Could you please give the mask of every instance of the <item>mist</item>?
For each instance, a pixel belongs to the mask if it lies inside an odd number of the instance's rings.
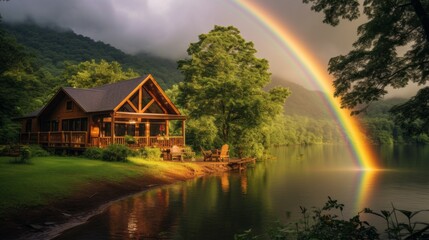
[[[32,21],[39,25],[70,29],[76,33],[107,43],[127,53],[132,54],[143,52],[156,56],[176,60],[183,58],[187,56],[186,50],[190,43],[198,41],[198,35],[209,32],[215,25],[234,26],[238,28],[245,39],[254,42],[258,57],[267,59],[270,64],[270,70],[274,75],[299,84],[311,90],[315,89],[305,72],[300,69],[295,60],[282,49],[283,46],[274,39],[272,34],[251,15],[236,5],[226,0],[124,0],[120,1],[106,0],[70,0],[66,1],[50,0],[12,0],[0,2],[0,11],[3,21],[13,23],[27,21]],[[359,22],[350,22],[346,21],[335,27],[330,26],[322,23],[322,15],[311,11],[309,5],[304,4],[300,1],[286,1],[269,0],[257,3],[283,23],[312,52],[322,66],[326,69],[330,58],[343,54],[348,54],[357,35],[356,30]],[[407,96],[411,93],[416,91],[416,85],[405,90],[393,90],[391,96]]]

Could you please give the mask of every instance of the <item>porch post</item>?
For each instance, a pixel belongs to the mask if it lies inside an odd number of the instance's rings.
[[[111,115],[111,144],[114,144],[115,128],[115,113],[114,111]]]
[[[165,129],[166,129],[165,132],[166,130],[166,135],[168,138],[169,134],[169,120],[165,120],[165,126],[166,124]]]
[[[186,120],[183,120],[182,123],[182,132],[183,142],[183,146],[186,146],[186,142],[185,131],[185,124]]]
[[[145,126],[145,133],[147,146],[151,146],[150,141],[150,125],[149,120],[147,120]]]

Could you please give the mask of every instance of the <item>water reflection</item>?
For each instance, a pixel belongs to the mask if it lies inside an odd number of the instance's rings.
[[[294,147],[276,148],[271,151],[278,159],[257,164],[255,168],[242,172],[229,173],[202,178],[151,190],[115,203],[104,212],[86,224],[66,232],[59,239],[139,239],[156,238],[179,239],[233,239],[234,234],[252,228],[256,234],[265,232],[274,221],[291,222],[300,219],[299,206],[322,206],[329,196],[345,204],[344,218],[351,217],[364,208],[369,207],[375,210],[390,209],[392,201],[398,208],[412,210],[426,209],[429,201],[429,180],[427,176],[429,153],[429,148],[417,148],[407,147],[395,148],[385,147],[378,149],[378,155],[382,166],[390,171],[369,172],[352,171],[353,159],[344,146],[314,146],[312,147]]]

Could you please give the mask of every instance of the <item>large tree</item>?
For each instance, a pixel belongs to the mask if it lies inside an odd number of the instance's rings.
[[[386,93],[389,87],[396,88],[406,87],[410,83],[415,83],[422,87],[416,96],[403,105],[395,107],[392,110],[398,122],[402,123],[410,129],[419,132],[429,132],[429,87],[425,87],[429,78],[429,20],[428,16],[429,6],[429,0],[350,0],[346,1],[340,0],[303,0],[303,2],[311,4],[312,10],[324,13],[324,22],[336,26],[343,19],[354,20],[359,18],[363,12],[366,22],[357,28],[358,38],[353,45],[353,49],[348,54],[335,57],[330,60],[328,70],[334,77],[335,96],[341,97],[342,107],[353,109],[353,113],[360,113],[370,102],[381,99]]]
[[[76,65],[68,63],[66,69],[63,74],[64,79],[67,79],[68,83],[73,87],[80,88],[89,88],[111,83],[117,82],[121,80],[130,79],[139,75],[131,69],[123,70],[121,65],[117,61],[108,62],[103,59],[98,62],[94,60],[82,62]]]
[[[206,122],[210,119],[216,127],[219,143],[229,143],[235,146],[237,151],[245,151],[251,148],[261,148],[265,127],[269,125],[274,116],[281,113],[283,103],[289,94],[288,90],[284,88],[275,88],[268,92],[263,90],[270,80],[269,66],[267,60],[255,57],[256,51],[252,42],[247,42],[241,36],[239,30],[232,26],[226,27],[216,26],[209,33],[199,35],[199,42],[191,43],[188,49],[189,58],[178,61],[179,68],[186,78],[179,86],[178,103],[185,108],[192,120],[204,119]]]

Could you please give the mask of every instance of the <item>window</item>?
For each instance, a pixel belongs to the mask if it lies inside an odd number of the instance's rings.
[[[71,101],[67,101],[66,104],[66,110],[68,111],[72,111],[73,109],[73,102]]]
[[[116,123],[115,126],[115,135],[118,136],[123,136],[128,135],[135,136],[135,126],[136,125],[132,124]]]
[[[80,118],[76,119],[68,119],[62,120],[62,131],[87,131],[88,127],[88,123],[87,118]]]
[[[145,136],[146,132],[145,134],[146,126],[146,124],[142,123],[144,124],[139,124],[138,133],[139,136]]]
[[[59,125],[58,121],[54,120],[52,121],[51,122],[51,126],[52,124],[51,131],[58,131],[58,127]]]
[[[31,132],[32,128],[32,120],[31,119],[27,119],[26,122],[25,132]]]
[[[110,136],[111,136],[111,124],[110,122],[107,122],[103,123],[103,132],[105,137]]]
[[[49,132],[50,130],[50,121],[42,121],[41,124],[41,131],[44,132]]]

